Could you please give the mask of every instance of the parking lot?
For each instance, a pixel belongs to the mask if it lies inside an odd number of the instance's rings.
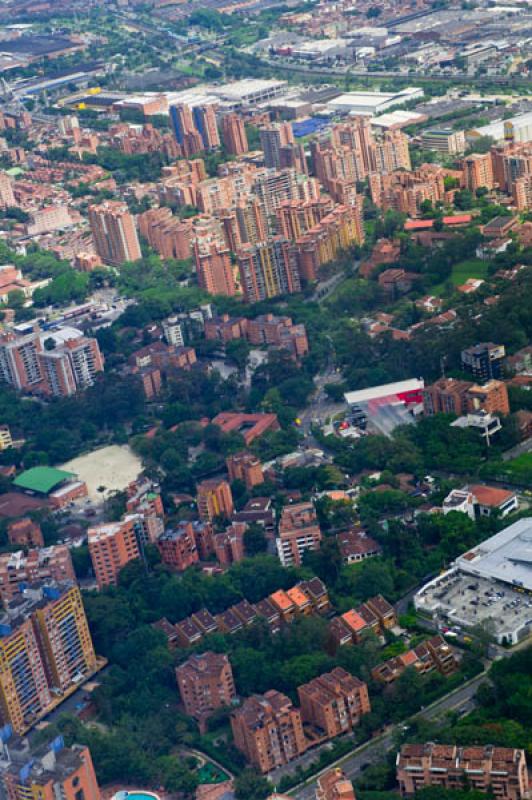
[[[415,604],[418,610],[432,615],[442,621],[458,629],[467,628],[480,624],[489,623],[497,640],[501,643],[505,640],[510,644],[519,641],[532,631],[532,596],[525,591],[513,588],[506,584],[452,570],[429,583],[416,595]]]

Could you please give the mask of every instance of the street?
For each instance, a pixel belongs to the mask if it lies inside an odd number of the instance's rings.
[[[321,772],[327,771],[333,766],[340,766],[350,780],[357,778],[362,768],[379,762],[394,743],[394,736],[403,728],[401,723],[390,728],[382,735],[360,746],[350,754],[340,759],[334,765],[330,765]],[[465,685],[448,694],[415,716],[420,716],[428,720],[432,720],[451,710],[473,706],[473,699],[480,684],[487,679],[484,671]],[[316,780],[312,779],[308,784],[297,787],[290,791],[290,795],[299,800],[315,800]],[[316,756],[316,751],[312,752],[308,755]],[[279,780],[280,776],[275,773],[275,779]]]

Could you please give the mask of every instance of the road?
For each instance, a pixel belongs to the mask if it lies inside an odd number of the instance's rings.
[[[384,734],[357,748],[350,754],[337,761],[334,765],[329,765],[323,772],[334,766],[340,766],[351,781],[360,775],[361,767],[379,762],[387,752],[394,746],[395,736],[401,732],[402,725],[396,725],[386,730]],[[473,699],[480,684],[486,680],[486,673],[482,673],[471,681],[442,698],[417,715],[429,720],[435,719],[450,710],[466,707],[472,707]],[[312,779],[308,784],[299,786],[290,791],[290,795],[299,800],[315,800],[316,780]]]

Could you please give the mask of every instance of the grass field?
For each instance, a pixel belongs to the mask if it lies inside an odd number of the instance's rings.
[[[532,453],[525,453],[509,461],[498,464],[489,471],[492,473],[496,473],[498,477],[502,477],[510,483],[515,483],[522,486],[532,486]]]
[[[488,267],[488,263],[480,259],[474,258],[457,263],[454,267],[449,281],[455,286],[463,285],[468,278],[483,279],[487,278]],[[435,295],[441,295],[445,288],[447,281],[437,285],[430,292]]]

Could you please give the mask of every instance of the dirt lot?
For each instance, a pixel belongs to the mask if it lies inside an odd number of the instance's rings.
[[[89,453],[71,460],[62,465],[61,469],[76,473],[87,484],[89,497],[94,500],[100,499],[104,496],[117,490],[123,490],[131,481],[135,480],[142,469],[142,464],[140,460],[128,446],[113,445],[95,450]],[[105,492],[98,492],[98,487],[105,487]]]

